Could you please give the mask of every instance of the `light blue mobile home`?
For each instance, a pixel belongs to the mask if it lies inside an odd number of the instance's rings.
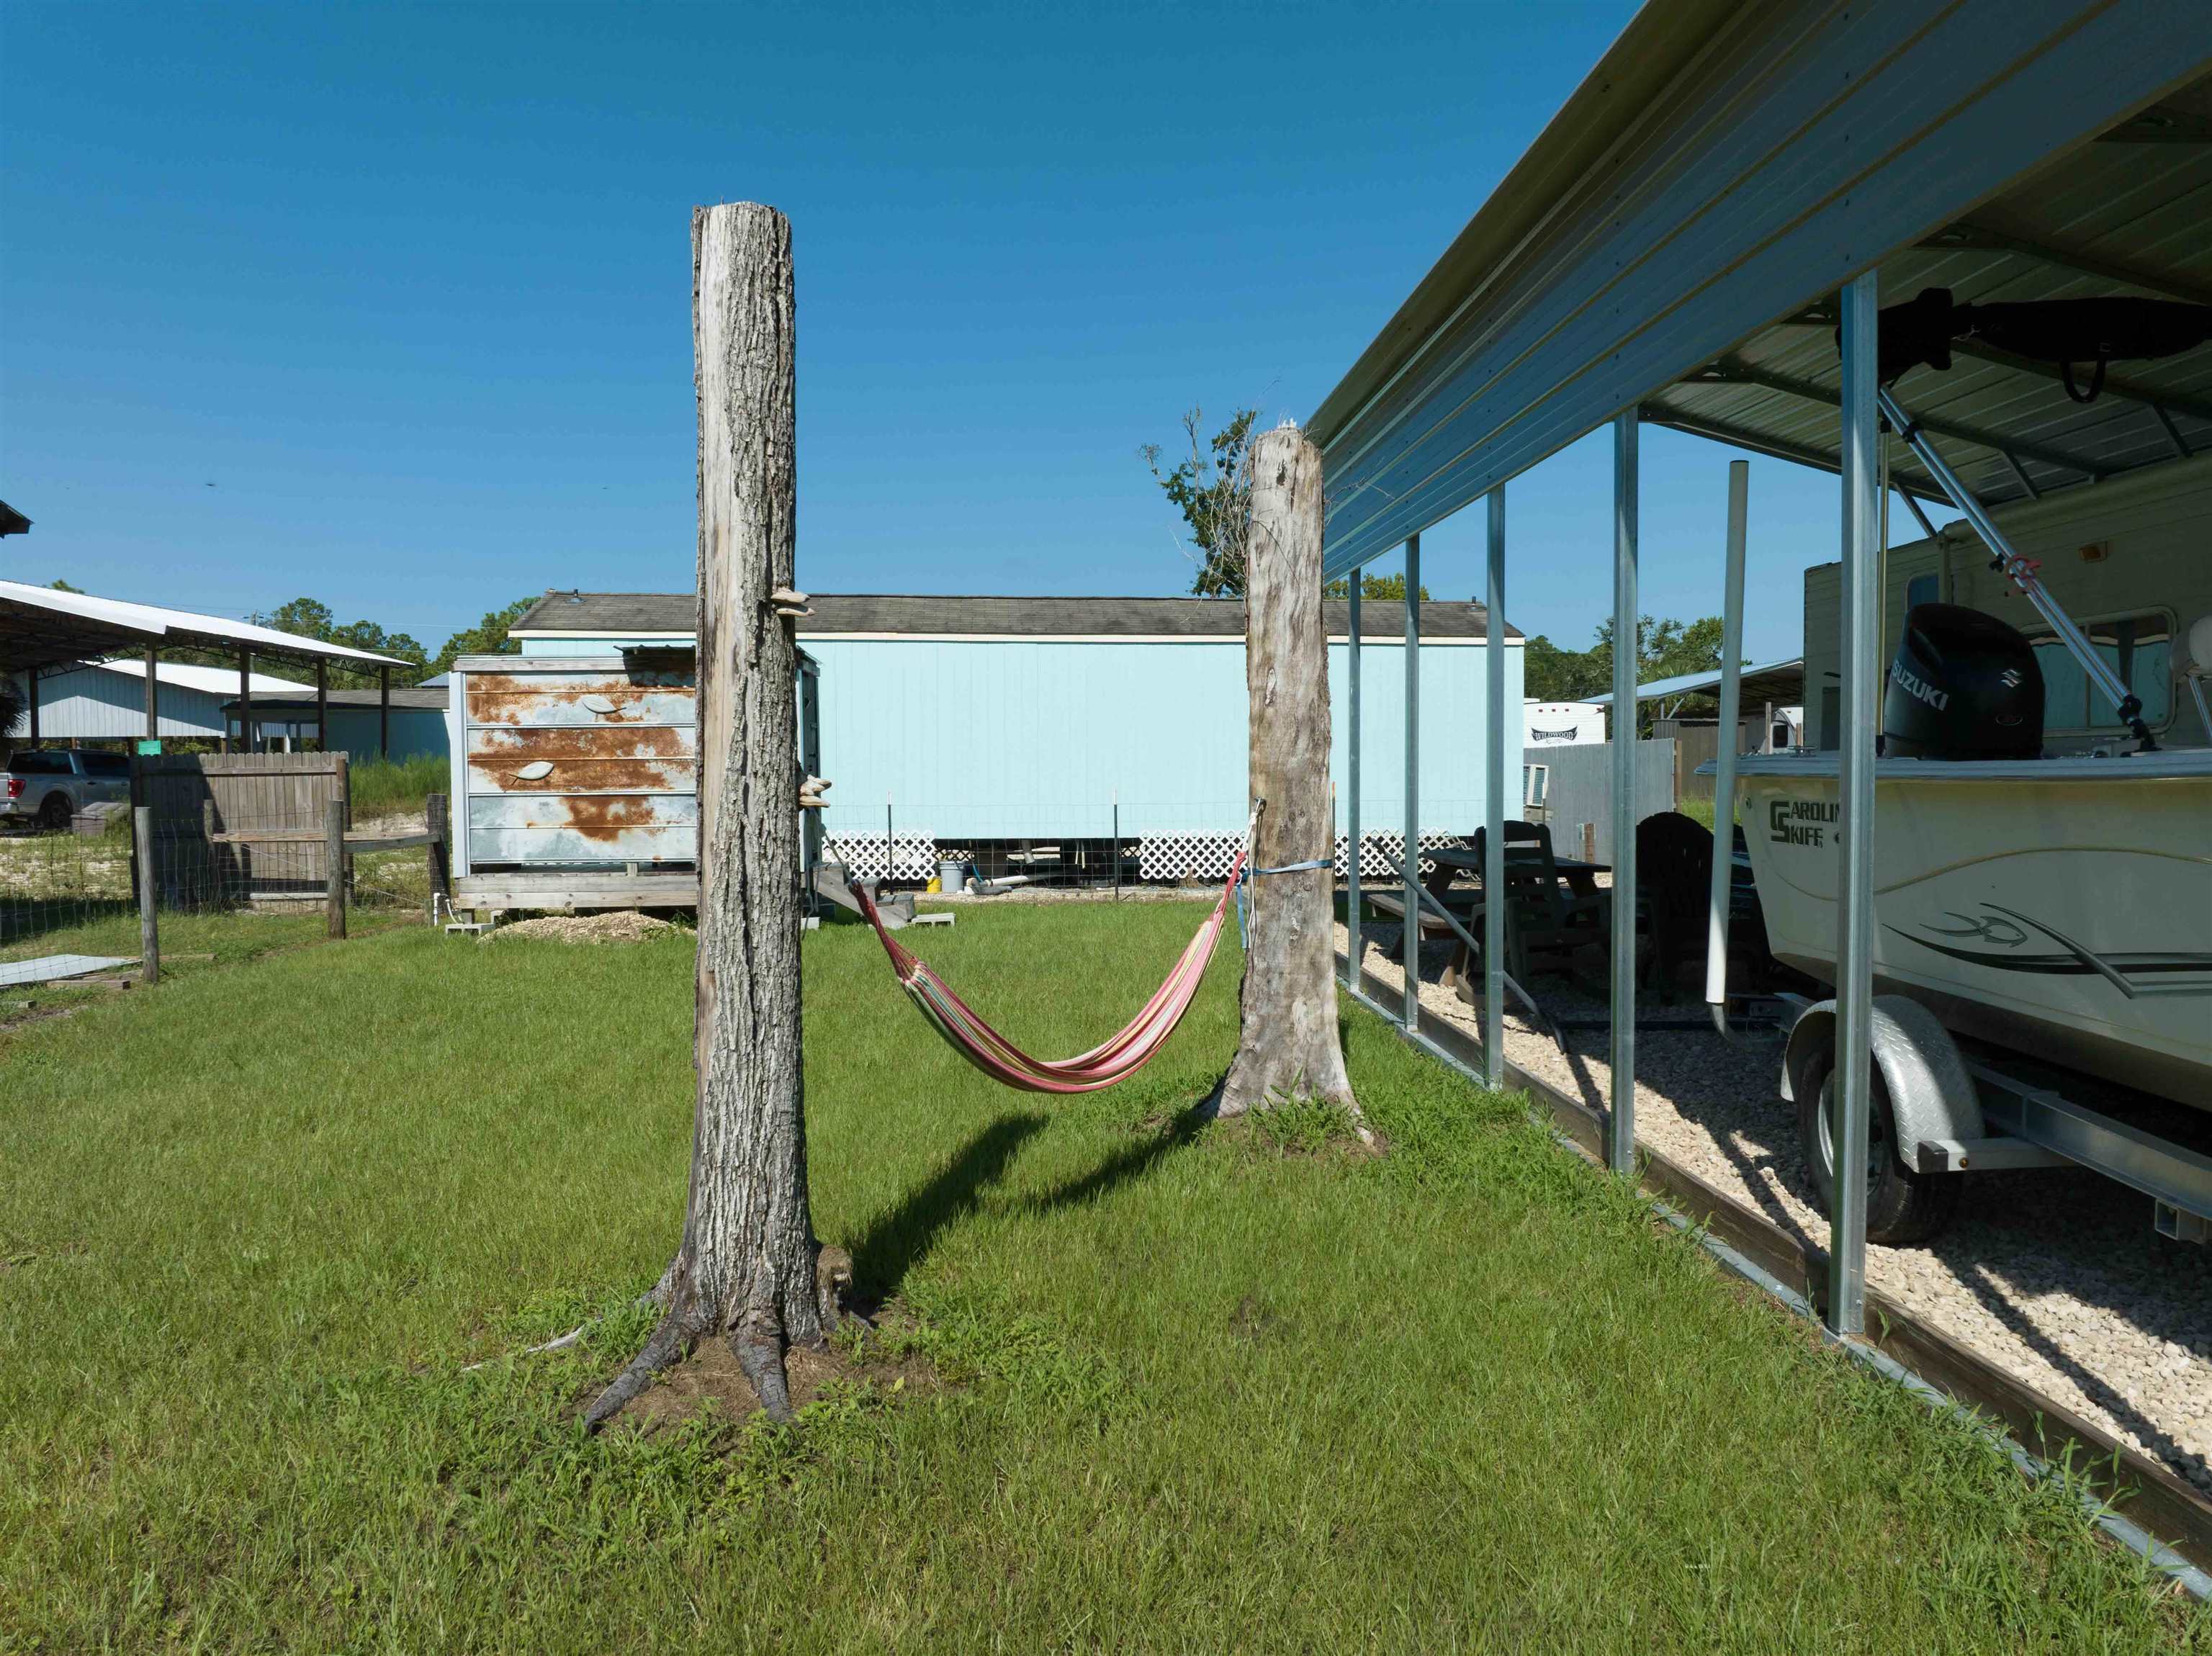
[[[833,846],[864,873],[880,873],[888,831],[895,874],[915,877],[937,853],[951,854],[986,843],[1142,838],[1146,874],[1213,873],[1246,822],[1248,715],[1242,603],[1189,597],[1036,597],[817,594],[798,639],[821,667],[821,753],[833,785],[823,824]],[[1486,611],[1479,604],[1431,603],[1423,606],[1420,822],[1425,835],[1470,834],[1486,811],[1476,737],[1484,724]],[[1403,827],[1403,606],[1363,604],[1363,824],[1376,871]],[[695,606],[691,595],[548,593],[512,629],[525,654],[575,656],[691,642]],[[1328,604],[1336,808],[1340,834],[1347,821],[1348,606]],[[1519,634],[1507,631],[1506,696],[1517,724],[1522,673]]]

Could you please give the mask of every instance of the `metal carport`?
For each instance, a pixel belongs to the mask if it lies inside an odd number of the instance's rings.
[[[387,747],[390,670],[408,664],[392,658],[227,618],[0,579],[0,674],[24,673],[27,685],[31,738],[38,739],[37,673],[42,669],[128,652],[140,652],[148,666],[145,679],[146,736],[158,738],[157,679],[151,669],[157,648],[167,644],[234,653],[239,665],[240,731],[243,743],[251,747],[251,664],[255,654],[310,661],[317,673],[319,728],[327,729],[327,666],[333,658],[377,666]]]
[[[1405,546],[1409,633],[1418,629],[1420,531],[1486,494],[1490,613],[1505,616],[1505,483],[1607,422],[1615,430],[1615,637],[1633,637],[1637,612],[1638,427],[1650,421],[1842,473],[1844,816],[1870,829],[1844,836],[1838,968],[1842,1103],[1828,1322],[1842,1337],[1863,1333],[1873,810],[1884,445],[1875,411],[1876,300],[1948,285],[1963,300],[2062,297],[2094,292],[2212,300],[2212,9],[2177,0],[1653,0],[1636,18],[1311,418],[1327,470],[1328,577]],[[2044,366],[1983,351],[1945,376],[1908,375],[1899,394],[1968,486],[1990,504],[2069,488],[2212,448],[2212,349],[2112,373],[2095,402],[2079,403]],[[1608,1162],[1623,1174],[1634,1168],[1633,823],[1616,822]],[[1502,1081],[1502,903],[1488,904],[1484,1068]],[[1944,498],[1926,470],[1899,447],[1888,476],[1910,499]],[[1405,1031],[1417,1037],[1418,929],[1409,925]],[[1498,889],[1502,798],[1492,782],[1486,884]],[[1505,731],[1494,701],[1486,739],[1492,776],[1504,772]],[[1615,703],[1636,695],[1631,653],[1615,661]],[[1616,743],[1616,810],[1628,800],[1629,744]],[[1412,859],[1404,869],[1408,913],[1419,898]],[[1408,766],[1408,845],[1419,782]]]

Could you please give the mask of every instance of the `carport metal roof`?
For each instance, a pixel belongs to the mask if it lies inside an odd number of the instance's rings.
[[[1765,701],[1792,705],[1802,697],[1805,659],[1802,657],[1743,668],[1740,678],[1740,694],[1745,705]],[[1715,670],[1668,677],[1639,684],[1636,692],[1638,701],[1717,693],[1721,682],[1722,672]],[[1595,705],[1609,706],[1613,696],[1610,691],[1583,699]]]
[[[14,672],[166,645],[234,651],[246,648],[255,654],[338,659],[375,664],[407,665],[395,658],[219,616],[182,611],[0,580],[0,671]]]
[[[1841,282],[1875,265],[1887,302],[1948,284],[1962,301],[2125,293],[2212,301],[2212,8],[2171,0],[1662,0],[1646,6],[1311,419],[1329,477],[1327,571],[1332,577],[1389,549],[1633,404],[1649,420],[1834,470],[1838,444],[1833,296]],[[1984,352],[1905,376],[1898,393],[1983,500],[1995,505],[2212,449],[2212,349],[2121,367],[2093,404],[2071,403],[2053,370]],[[1909,453],[1893,444],[1893,483],[1911,496],[1942,498]]]

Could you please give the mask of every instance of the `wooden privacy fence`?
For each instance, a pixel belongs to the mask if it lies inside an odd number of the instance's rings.
[[[340,753],[140,755],[133,761],[133,801],[151,808],[156,892],[164,907],[221,901],[321,900],[330,882],[322,844],[258,845],[222,840],[224,834],[321,828],[331,801],[349,807],[348,755]]]
[[[176,908],[249,902],[325,907],[334,934],[343,935],[343,913],[356,855],[422,846],[428,855],[430,893],[450,895],[446,796],[431,795],[422,830],[373,836],[353,830],[347,753],[338,753],[141,755],[133,761],[133,803],[148,807],[153,890],[161,907]]]
[[[1655,733],[1661,737],[1671,737],[1675,744],[1675,789],[1677,800],[1711,800],[1714,796],[1714,777],[1697,774],[1698,767],[1717,760],[1719,746],[1717,720],[1655,720]],[[1761,721],[1755,719],[1741,721],[1737,754],[1759,750],[1761,744]]]
[[[1549,823],[1555,848],[1562,855],[1582,856],[1587,851],[1597,862],[1613,861],[1612,807],[1612,744],[1607,743],[1525,749],[1524,766],[1547,767],[1545,799],[1541,808],[1524,808],[1527,819]],[[1635,820],[1675,809],[1676,742],[1670,737],[1639,741],[1635,745]]]

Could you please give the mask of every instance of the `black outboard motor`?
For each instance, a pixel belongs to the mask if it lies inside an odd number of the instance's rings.
[[[2045,687],[2032,646],[2020,632],[1993,616],[1957,605],[1924,603],[1909,611],[1899,647],[1888,675],[1883,708],[1884,752],[1892,756],[1957,760],[2036,758],[2042,751]]]

